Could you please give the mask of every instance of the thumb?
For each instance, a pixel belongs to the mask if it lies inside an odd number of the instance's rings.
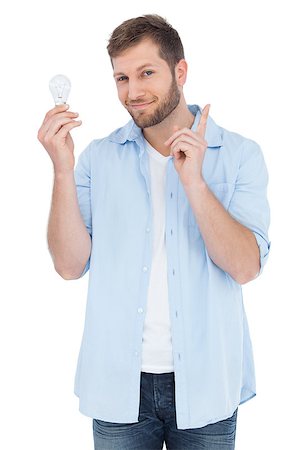
[[[176,131],[180,130],[180,127],[177,125],[173,125],[173,129],[175,134],[176,132]],[[181,156],[177,153],[174,154],[171,149],[171,155],[174,156],[175,159],[181,158],[179,157]]]
[[[176,126],[178,125],[173,125],[173,132],[172,136],[169,137],[164,143],[164,145],[169,146],[173,142],[174,138],[174,134],[178,131],[179,131],[180,127]]]
[[[179,126],[175,125],[173,125],[173,132],[176,133],[180,128]],[[175,157],[176,160],[176,154],[175,156],[172,150],[170,150],[170,155]]]

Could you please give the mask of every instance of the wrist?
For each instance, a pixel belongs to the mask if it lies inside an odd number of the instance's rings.
[[[208,187],[204,179],[201,176],[201,178],[194,180],[184,184],[184,188],[187,190],[197,190],[204,191],[208,189]]]
[[[54,177],[57,179],[62,179],[69,178],[74,176],[74,169],[71,168],[69,169],[55,168],[54,166]]]

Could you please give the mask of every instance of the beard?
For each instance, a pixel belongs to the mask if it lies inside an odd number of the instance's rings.
[[[169,116],[178,105],[180,100],[180,93],[174,76],[173,75],[171,85],[166,95],[165,95],[152,114],[147,113],[143,111],[139,113],[138,111],[132,112],[127,108],[128,111],[137,126],[141,128],[146,128],[154,126],[162,122],[165,118]],[[155,97],[154,96],[153,100],[155,101],[159,98]],[[142,99],[139,103],[143,103]],[[135,104],[139,104],[136,101]]]

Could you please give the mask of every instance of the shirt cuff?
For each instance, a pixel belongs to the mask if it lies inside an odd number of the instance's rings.
[[[90,266],[90,256],[89,258],[82,273],[81,272],[80,278],[84,276],[85,273],[89,270]]]
[[[271,243],[272,242],[269,242],[258,233],[253,231],[253,233],[256,239],[260,254],[260,269],[256,276],[258,276],[262,273],[264,266],[266,263],[268,259]]]

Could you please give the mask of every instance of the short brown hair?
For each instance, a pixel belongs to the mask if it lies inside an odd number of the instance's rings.
[[[119,55],[127,49],[137,44],[146,38],[150,38],[154,43],[158,45],[160,57],[166,61],[172,71],[173,71],[179,60],[184,58],[184,52],[182,43],[177,31],[163,18],[158,15],[144,15],[139,17],[130,19],[125,21],[114,30],[111,34],[107,48],[109,55],[111,59]]]

